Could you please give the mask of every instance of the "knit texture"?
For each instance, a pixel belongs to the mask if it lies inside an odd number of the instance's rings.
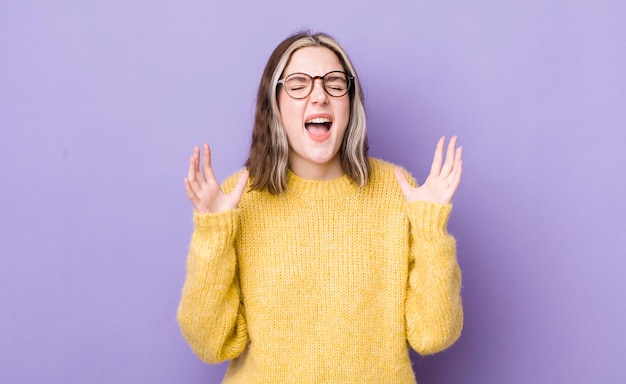
[[[245,191],[237,210],[214,214],[194,214],[195,229],[192,237],[187,264],[187,275],[178,312],[178,318],[184,337],[198,356],[210,364],[232,359],[223,383],[416,383],[407,348],[409,344],[420,354],[434,353],[449,347],[459,336],[464,321],[460,295],[461,275],[456,259],[455,241],[446,228],[452,206],[423,202],[407,204],[393,173],[394,165],[371,158],[372,174],[366,186],[360,187],[345,176],[329,181],[310,181],[288,173],[286,193],[274,196],[265,191]],[[233,175],[223,185],[228,192],[234,187],[238,175]]]

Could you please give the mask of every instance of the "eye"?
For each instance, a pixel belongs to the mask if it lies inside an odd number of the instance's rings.
[[[328,89],[339,90],[345,90],[347,86],[347,84],[345,78],[337,76],[334,76],[329,78],[325,80],[325,85]]]
[[[310,85],[310,79],[305,76],[301,75],[290,75],[286,80],[286,85],[289,90],[294,91],[302,90],[307,89]]]

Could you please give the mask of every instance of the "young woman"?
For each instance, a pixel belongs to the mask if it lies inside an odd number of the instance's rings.
[[[231,177],[220,187],[214,175],[208,145],[204,144],[202,161],[199,148],[195,148],[184,185],[195,210],[193,232],[187,264],[188,270],[177,317],[185,338],[197,355],[210,364],[232,359],[223,383],[415,383],[407,345],[423,355],[448,348],[460,335],[463,319],[460,294],[461,276],[455,253],[455,241],[446,231],[452,199],[461,179],[461,149],[453,136],[444,152],[444,138],[439,139],[428,179],[418,188],[405,171],[385,161],[368,158],[364,105],[359,80],[346,52],[329,35],[300,33],[285,39],[273,52],[264,71],[258,93],[253,139],[246,169]]]

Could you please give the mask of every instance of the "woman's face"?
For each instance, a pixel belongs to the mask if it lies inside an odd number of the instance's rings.
[[[286,132],[289,144],[289,158],[291,170],[299,176],[308,179],[326,180],[336,178],[344,174],[339,155],[339,150],[350,118],[350,100],[348,94],[340,97],[332,97],[325,92],[321,79],[315,79],[312,91],[307,97],[300,99],[294,99],[287,94],[284,86],[279,86],[278,97],[278,103],[283,126]],[[306,47],[295,51],[283,73],[282,79],[294,73],[304,73],[312,77],[323,76],[332,71],[345,71],[335,53],[328,48],[320,47]]]

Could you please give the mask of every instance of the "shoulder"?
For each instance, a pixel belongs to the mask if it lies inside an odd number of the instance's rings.
[[[399,166],[390,162],[381,159],[375,158],[368,158],[372,169],[372,174],[389,174],[389,173],[393,174],[393,170]]]
[[[234,188],[238,180],[240,174],[245,171],[245,168],[243,168],[238,171],[232,174],[224,180],[221,184],[222,190],[226,193],[230,193]],[[247,191],[250,184],[250,179],[249,178],[246,188]]]
[[[371,173],[367,183],[363,189],[370,203],[375,204],[380,204],[381,207],[388,207],[391,209],[400,209],[406,200],[395,175],[396,170],[403,172],[412,183],[412,178],[404,168],[390,162],[383,160],[374,158],[370,158]]]
[[[239,204],[239,208],[244,208],[252,202],[257,203],[261,201],[266,201],[276,197],[275,195],[271,195],[267,189],[257,190],[252,189],[253,181],[252,177],[249,177],[241,198]],[[242,172],[246,171],[246,168],[242,168],[225,179],[221,185],[222,191],[227,194],[233,191]]]
[[[396,169],[401,171],[413,186],[417,185],[412,175],[403,167],[381,159],[373,158],[369,159],[371,167],[370,182],[375,185],[391,183],[395,186],[397,184],[397,180],[395,174]]]

